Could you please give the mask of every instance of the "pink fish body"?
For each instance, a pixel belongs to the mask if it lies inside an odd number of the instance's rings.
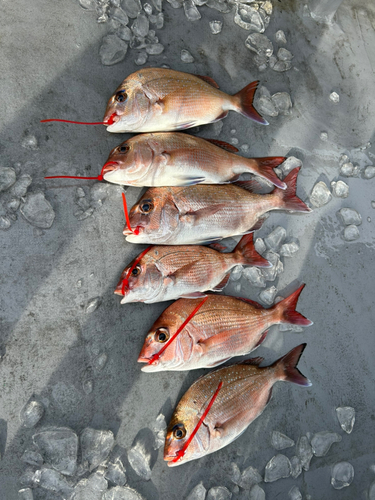
[[[166,309],[153,325],[144,342],[138,361],[146,364],[142,367],[142,371],[151,372],[167,370],[186,370],[215,367],[234,357],[248,354],[256,348],[265,338],[268,329],[274,324],[289,323],[308,326],[313,323],[295,311],[296,303],[304,285],[302,286],[287,298],[268,309],[252,301],[223,295],[209,295],[205,302],[177,336],[162,353],[158,359],[152,359],[176,332],[196,306],[202,300],[179,299]]]

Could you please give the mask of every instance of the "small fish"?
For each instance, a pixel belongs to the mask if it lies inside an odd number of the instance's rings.
[[[272,388],[277,381],[286,381],[295,383],[302,386],[309,387],[311,383],[296,367],[306,344],[300,344],[271,365],[266,367],[258,367],[264,358],[259,357],[218,369],[198,379],[188,390],[180,400],[173,414],[167,430],[164,452],[164,460],[168,462],[168,466],[176,466],[212,453],[226,446],[242,434],[250,424],[261,414],[271,398]],[[207,414],[204,413],[216,390],[217,396]],[[196,430],[196,433],[187,447],[184,446]],[[202,426],[199,421],[204,414]],[[221,382],[221,389],[217,391]]]
[[[208,77],[203,77],[163,68],[144,68],[128,76],[117,89],[108,102],[103,122],[108,124],[107,131],[116,133],[129,132],[148,132],[181,130],[217,121],[225,117],[231,109],[261,124],[269,124],[253,107],[253,100],[258,82],[252,82],[235,95],[231,96],[219,90],[215,81]]]
[[[246,181],[223,185],[198,185],[186,187],[149,188],[132,208],[129,214],[130,225],[137,228],[137,234],[132,233],[126,225],[123,231],[126,240],[133,243],[143,243],[172,245],[207,244],[228,237],[245,234],[260,228],[265,218],[266,213],[272,210],[282,210],[304,212],[312,211],[296,195],[296,184],[299,168],[295,168],[285,179],[286,189],[275,188],[270,194],[257,194],[253,192],[254,181]]]
[[[313,323],[295,310],[299,296],[305,285],[302,285],[291,295],[268,309],[251,300],[222,295],[208,295],[205,302],[188,322],[176,337],[158,357],[158,353],[164,346],[176,333],[199,301],[188,299],[179,299],[167,308],[155,322],[147,336],[137,362],[148,363],[142,367],[142,371],[149,372],[168,370],[186,370],[215,367],[227,361],[231,358],[248,354],[259,346],[265,340],[268,329],[273,325],[285,323],[305,326],[309,326]]]
[[[270,268],[271,264],[256,252],[253,243],[253,233],[243,237],[231,253],[221,253],[213,248],[201,246],[153,246],[143,252],[133,263],[126,267],[116,288],[115,293],[123,296],[121,303],[138,302],[152,303],[176,299],[180,297],[190,298],[205,297],[204,292],[209,290],[216,291],[221,291],[227,283],[232,268],[238,264]]]
[[[286,187],[285,183],[277,177],[273,169],[285,160],[285,157],[246,158],[233,154],[239,150],[230,144],[216,140],[207,140],[182,133],[171,133],[142,134],[135,136],[121,144],[112,150],[102,171],[104,180],[119,184],[137,186],[186,186],[196,184],[217,184],[231,182],[239,177],[243,173],[251,173],[268,180],[282,189]]]

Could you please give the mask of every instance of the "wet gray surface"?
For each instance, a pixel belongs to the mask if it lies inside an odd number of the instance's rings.
[[[285,73],[259,72],[243,42],[248,33],[233,24],[232,17],[201,7],[202,20],[190,24],[181,11],[165,5],[166,26],[159,34],[166,52],[148,59],[151,65],[169,64],[174,69],[212,76],[224,91],[232,94],[259,77],[271,92],[290,91],[293,103],[292,115],[271,118],[269,127],[262,127],[232,113],[225,121],[219,139],[228,141],[234,128],[240,144],[250,144],[249,156],[294,154],[304,161],[298,182],[298,195],[306,201],[316,181],[346,180],[350,188],[348,199],[335,198],[309,215],[272,214],[256,236],[265,235],[279,223],[302,245],[296,256],[284,261],[284,272],[276,283],[281,295],[291,291],[300,281],[307,284],[297,308],[315,324],[302,333],[280,332],[274,326],[256,354],[271,362],[301,342],[308,342],[299,369],[314,382],[310,389],[282,383],[275,385],[272,401],[264,412],[239,439],[219,452],[170,470],[162,460],[162,450],[152,453],[152,478],[147,483],[134,474],[125,459],[129,484],[148,499],[182,499],[201,480],[207,488],[222,485],[233,488],[229,475],[231,461],[242,469],[251,464],[263,474],[266,463],[277,453],[271,446],[271,432],[278,429],[296,441],[300,435],[328,430],[342,435],[342,442],[334,444],[326,457],[312,459],[310,470],[299,476],[261,485],[270,499],[285,498],[294,483],[314,500],[367,498],[367,491],[374,478],[374,353],[374,296],[375,212],[373,207],[375,180],[339,177],[339,154],[346,153],[363,168],[374,161],[374,145],[363,149],[368,141],[374,143],[375,102],[373,98],[375,59],[375,8],[369,1],[359,8],[359,1],[343,1],[332,27],[316,23],[291,1],[276,2],[267,35],[272,39],[278,28],[286,31],[287,47],[294,55],[293,68]],[[84,12],[74,0],[62,2],[7,0],[2,2],[0,53],[2,106],[0,140],[1,166],[11,167],[18,161],[17,172],[32,175],[31,193],[41,189],[57,214],[51,228],[39,232],[20,215],[8,231],[0,232],[1,273],[0,322],[0,499],[17,499],[18,480],[25,467],[20,458],[36,429],[22,429],[18,414],[32,396],[42,401],[47,409],[36,430],[49,425],[68,426],[78,433],[86,426],[112,430],[125,453],[137,436],[145,437],[161,409],[168,420],[180,396],[202,372],[142,374],[136,360],[146,332],[167,304],[121,306],[113,291],[123,267],[144,248],[125,243],[122,231],[124,222],[120,188],[110,185],[108,199],[85,221],[74,218],[76,186],[82,186],[87,191],[94,181],[44,181],[43,176],[57,174],[97,175],[111,148],[124,140],[125,135],[110,135],[103,126],[87,127],[59,124],[40,124],[39,119],[54,117],[96,121],[102,118],[108,97],[126,76],[137,69],[134,50],[122,62],[112,67],[102,67],[97,53],[107,28],[96,24],[95,14]],[[342,206],[356,209],[362,216],[359,240],[345,243],[336,213]],[[330,484],[330,468],[339,461],[350,461],[356,473],[351,487],[336,491]],[[355,407],[357,420],[352,434],[346,435],[339,427],[334,408],[341,405]],[[208,21],[225,18],[222,34],[211,36]],[[37,150],[20,147],[26,135],[35,134],[39,145]],[[241,294],[256,300],[260,290],[252,289],[242,277]],[[88,300],[100,296],[100,306],[89,315],[83,310]],[[102,371],[94,370],[95,358],[104,351],[109,357]],[[187,48],[196,59],[194,64],[180,62],[180,49]],[[131,205],[141,191],[129,187],[126,198]],[[86,395],[81,382],[93,379],[93,392]],[[200,129],[200,136],[213,137],[212,125]],[[333,90],[341,96],[337,106],[328,99]],[[320,141],[320,132],[328,131],[328,142]],[[247,498],[248,493],[241,492],[232,498]],[[294,454],[294,447],[284,451],[289,458]],[[235,294],[232,282],[225,293]],[[39,492],[34,498],[46,498]]]

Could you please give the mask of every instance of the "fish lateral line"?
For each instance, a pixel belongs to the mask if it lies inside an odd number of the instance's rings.
[[[48,119],[40,120],[41,123],[54,122],[59,122],[76,124],[87,125],[105,125],[109,126],[116,122],[114,122],[114,116],[116,116],[116,113],[113,113],[109,118],[107,122],[102,122],[104,121],[98,122],[86,122],[76,121],[61,119]]]
[[[135,260],[133,264],[129,269],[122,283],[122,294],[124,297],[125,293],[125,288],[129,287],[128,286],[128,283],[129,277],[131,273],[136,266],[143,257],[149,251],[150,251],[153,246],[151,245],[142,252]]]
[[[210,297],[206,296],[196,307],[185,320],[180,326],[176,332],[168,341],[157,353],[152,356],[148,362],[149,366],[150,365],[156,361],[167,348],[175,339],[190,321],[207,300]]]
[[[216,399],[221,388],[222,388],[223,383],[224,382],[220,381],[218,386],[207,407],[202,416],[199,420],[191,435],[184,445],[182,449],[178,451],[177,450],[176,457],[171,462],[176,463],[179,459],[183,457],[188,447],[193,439],[195,435],[198,431],[204,420],[210,410]]]

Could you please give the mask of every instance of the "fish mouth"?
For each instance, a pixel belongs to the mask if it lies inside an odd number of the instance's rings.
[[[118,170],[118,162],[112,161],[107,161],[102,168],[101,174],[105,180],[110,181],[110,174]]]
[[[167,466],[170,467],[174,467],[184,463],[183,459],[182,458],[178,460],[175,463],[174,460],[176,459],[177,455],[164,455],[163,459],[167,462]]]
[[[107,129],[118,122],[120,119],[116,112],[111,112],[113,113],[108,113],[104,116],[103,123],[106,127],[107,125]]]
[[[136,237],[137,236],[142,233],[142,232],[144,229],[144,227],[140,225],[138,225],[133,229],[129,229],[127,225],[127,223],[124,227],[123,231],[123,235],[126,236],[130,236],[132,235]],[[127,241],[131,241],[129,240],[127,239]]]

